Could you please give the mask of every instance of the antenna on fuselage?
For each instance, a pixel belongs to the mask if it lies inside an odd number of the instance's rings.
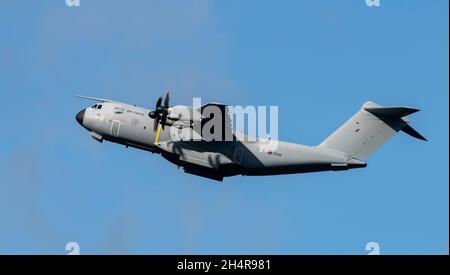
[[[94,101],[99,102],[116,102],[117,104],[117,101],[106,99],[98,98],[90,97],[86,96],[76,95],[74,96],[80,98]]]

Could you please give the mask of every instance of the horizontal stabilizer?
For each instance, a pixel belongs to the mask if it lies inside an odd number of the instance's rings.
[[[412,108],[406,107],[365,107],[364,109],[369,112],[377,116],[384,116],[399,117],[403,117],[419,111],[419,109]]]
[[[419,111],[419,109],[412,108],[408,107],[385,107],[371,106],[369,107],[364,107],[365,110],[369,112],[378,117],[383,118],[383,117],[388,119],[392,122],[396,122],[404,125],[400,130],[413,137],[422,140],[427,141],[427,139],[417,132],[417,131],[407,124],[410,120],[407,118],[402,118],[408,115]],[[388,123],[390,123],[384,119],[380,119]]]
[[[411,126],[407,125],[402,128],[402,131],[411,136],[421,140],[427,141],[428,140],[424,137],[414,129]]]

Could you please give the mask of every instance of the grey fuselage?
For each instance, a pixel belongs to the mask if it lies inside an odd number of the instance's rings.
[[[77,120],[83,127],[89,131],[92,137],[100,142],[104,140],[160,154],[164,158],[177,165],[183,167],[185,172],[212,179],[221,180],[226,176],[243,175],[273,175],[312,172],[334,170],[346,170],[352,168],[366,167],[366,163],[341,152],[317,146],[309,146],[279,141],[275,150],[261,150],[261,141],[244,141],[240,140],[230,141],[174,141],[171,137],[170,126],[166,126],[160,133],[158,144],[154,144],[155,137],[154,122],[148,115],[150,110],[132,105],[116,102],[104,102],[96,104],[100,109],[91,107],[83,110],[77,114]]]

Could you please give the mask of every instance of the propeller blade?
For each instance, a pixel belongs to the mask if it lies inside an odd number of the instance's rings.
[[[169,93],[168,91],[165,97],[164,103],[164,107],[167,109],[169,109],[170,91]]]
[[[160,109],[158,108],[161,107],[162,99],[161,95],[158,99],[156,106],[156,110]]]
[[[159,123],[159,118],[158,120],[159,116],[158,116],[154,119],[153,130],[156,131]]]
[[[161,123],[163,130],[165,125],[166,124],[167,116],[167,112],[168,111],[164,110],[161,118]]]

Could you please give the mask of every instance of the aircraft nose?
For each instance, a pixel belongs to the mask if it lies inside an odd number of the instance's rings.
[[[77,122],[81,125],[83,126],[83,122],[85,113],[85,109],[83,109],[83,110],[77,113],[76,118]]]

